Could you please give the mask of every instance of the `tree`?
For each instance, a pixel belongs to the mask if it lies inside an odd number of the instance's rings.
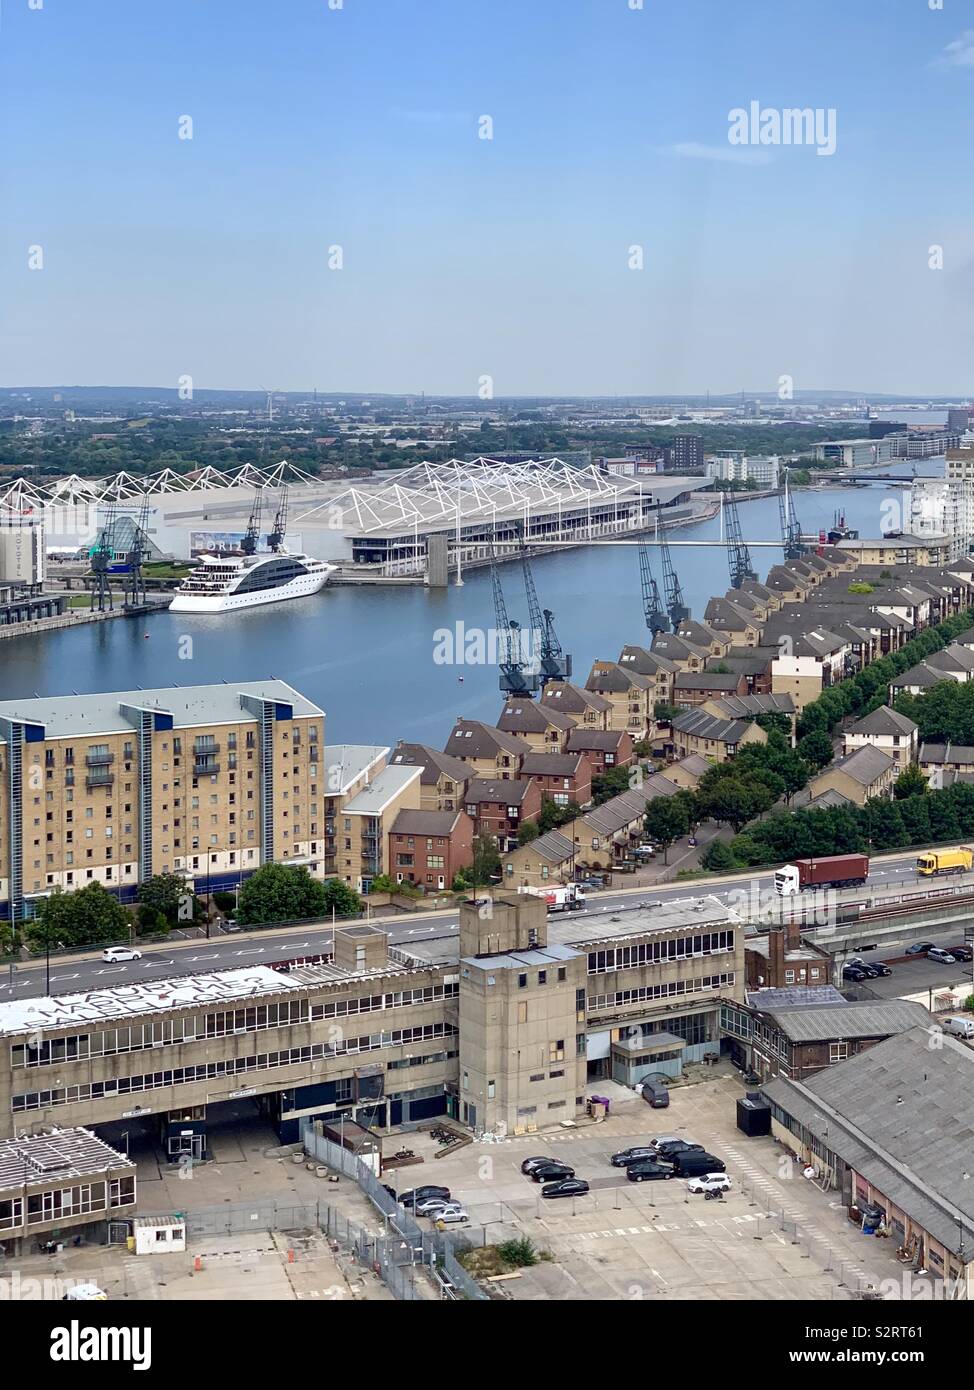
[[[718,821],[727,821],[737,833],[750,820],[768,810],[773,803],[773,798],[766,788],[758,784],[750,785],[732,776],[722,778],[705,789],[703,783],[707,778],[702,779],[697,794],[702,815]]]
[[[777,732],[787,739],[790,738],[792,721],[790,715],[779,711],[772,711],[757,716],[756,723],[768,733]],[[759,745],[744,745],[748,747]]]
[[[519,847],[527,844],[538,838],[541,833],[537,821],[525,820],[520,823],[518,829],[518,841]]]
[[[487,886],[501,874],[501,861],[496,840],[493,836],[481,834],[474,837],[473,846],[473,862],[466,875],[474,890],[479,886]]]
[[[170,873],[154,875],[139,887],[138,900],[140,905],[139,920],[141,925],[144,920],[153,920],[155,916],[161,917],[169,928],[175,927],[179,922],[190,923],[204,915],[204,905],[196,898],[185,879],[180,875]]]
[[[718,872],[725,872],[734,870],[739,864],[730,846],[726,842],[719,840],[714,840],[707,847],[701,859],[702,867],[708,870]]]
[[[327,915],[333,914],[337,917],[357,917],[362,911],[362,900],[359,894],[348,885],[336,878],[328,878],[323,882],[324,910]]]
[[[26,937],[31,948],[66,948],[118,941],[128,937],[131,919],[118,900],[96,881],[79,890],[68,893],[59,890],[40,902],[35,919],[26,926]]]
[[[647,834],[660,843],[664,851],[664,865],[668,862],[668,849],[673,841],[688,833],[690,822],[686,803],[674,796],[661,795],[647,802],[644,823]]]
[[[894,795],[898,800],[925,795],[928,789],[927,779],[915,764],[910,764],[901,772],[894,785]]]
[[[328,905],[323,883],[311,877],[305,866],[270,863],[262,866],[244,882],[240,890],[238,905],[238,920],[245,924],[289,921],[323,916]]]
[[[381,874],[376,876],[372,879],[369,891],[370,893],[384,893],[388,894],[395,893],[399,887],[388,874]]]
[[[621,766],[617,766],[610,769],[603,774],[592,777],[592,796],[593,804],[597,806],[617,795],[630,790],[630,769]]]
[[[831,738],[828,733],[823,730],[818,730],[809,733],[799,740],[797,747],[797,753],[806,763],[817,769],[821,769],[833,760],[834,750]]]

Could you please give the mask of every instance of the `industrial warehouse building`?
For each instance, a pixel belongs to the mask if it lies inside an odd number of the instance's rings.
[[[762,1088],[771,1104],[773,1134],[790,1150],[815,1168],[824,1184],[841,1194],[844,1205],[863,1210],[876,1207],[906,1266],[949,1282],[954,1298],[974,1297],[974,1178],[971,1174],[971,1135],[974,1128],[974,1050],[933,1027],[913,1027],[802,1082],[779,1077]]]
[[[691,912],[681,906],[626,910],[598,922],[548,922],[545,903],[529,896],[502,895],[461,906],[460,936],[395,948],[375,925],[360,923],[336,931],[333,954],[289,968],[251,967],[51,998],[0,1003],[0,1121],[7,1135],[45,1127],[149,1120],[169,1158],[207,1156],[207,1125],[224,1103],[251,1097],[285,1142],[295,1141],[303,1118],[344,1116],[378,1128],[448,1113],[478,1131],[527,1132],[581,1112],[588,1082],[609,1076],[630,1085],[650,1075],[678,1076],[684,1065],[720,1048],[720,1001],[743,999],[743,927],[717,902]]]

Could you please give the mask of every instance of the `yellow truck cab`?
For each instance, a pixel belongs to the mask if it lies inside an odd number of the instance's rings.
[[[916,863],[916,871],[919,876],[932,876],[948,873],[962,873],[970,870],[974,861],[974,851],[968,847],[953,848],[927,851],[919,856]]]

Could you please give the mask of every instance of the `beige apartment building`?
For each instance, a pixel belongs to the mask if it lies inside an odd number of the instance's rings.
[[[0,702],[0,914],[16,923],[31,915],[35,901],[58,890],[72,891],[96,881],[128,903],[136,898],[139,884],[157,873],[184,873],[199,892],[234,886],[264,862],[289,861],[304,864],[319,877],[324,874],[324,712],[282,681],[157,689]]]
[[[325,872],[339,878],[358,892],[369,893],[373,878],[382,875],[395,876],[389,861],[388,837],[400,811],[423,809],[422,766],[409,762],[388,764],[389,748],[371,745],[336,745],[328,750],[329,794],[325,807]]]

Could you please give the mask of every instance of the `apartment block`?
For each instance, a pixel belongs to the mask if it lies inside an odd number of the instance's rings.
[[[264,863],[284,860],[305,864],[317,877],[324,874],[324,712],[280,680],[262,682],[134,691],[2,702],[0,715],[0,916],[17,921],[30,916],[38,897],[98,882],[127,902],[135,900],[139,884],[157,873],[184,873],[200,892],[232,887]]]

